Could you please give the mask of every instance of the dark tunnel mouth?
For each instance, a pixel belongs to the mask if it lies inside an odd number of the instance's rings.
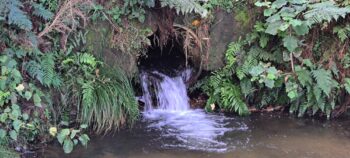
[[[149,46],[147,51],[145,55],[139,57],[138,62],[138,67],[140,71],[153,71],[155,70],[171,76],[173,76],[180,71],[185,69],[186,67],[186,56],[183,48],[183,44],[182,40],[175,37],[170,37],[166,44],[162,47],[156,42],[155,37],[157,35],[152,35],[147,38],[149,38],[151,42],[151,46]],[[188,63],[187,67],[191,66],[191,62],[188,62]]]

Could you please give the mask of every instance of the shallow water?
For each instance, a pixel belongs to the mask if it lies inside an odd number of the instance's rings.
[[[180,157],[201,158],[283,158],[343,158],[350,157],[350,121],[345,121],[350,119],[331,121],[323,121],[304,118],[300,119],[286,115],[256,114],[248,117],[226,116],[216,113],[208,113],[199,109],[196,110],[190,109],[186,92],[185,80],[189,79],[190,71],[186,69],[176,77],[170,77],[156,71],[141,73],[143,92],[143,97],[141,97],[145,103],[145,110],[142,114],[142,116],[131,129],[123,129],[117,132],[113,135],[105,136],[100,136],[92,138],[87,148],[81,147],[77,147],[70,155],[65,155],[58,144],[50,145],[43,157],[54,158],[166,158],[176,158]]]
[[[215,142],[208,146],[198,146],[202,140],[206,135],[198,135],[198,137],[190,137],[187,142],[182,142],[175,133],[165,136],[172,127],[167,127],[159,128],[156,120],[142,119],[137,122],[132,129],[124,129],[110,136],[100,137],[96,137],[92,139],[87,148],[81,147],[77,147],[70,155],[65,155],[59,145],[51,145],[45,153],[45,157],[56,158],[60,158],[64,157],[71,158],[161,158],[185,157],[198,158],[208,158],[212,157],[219,158],[288,158],[345,158],[350,156],[350,121],[345,121],[349,119],[330,121],[324,121],[309,119],[300,119],[292,117],[266,114],[261,115],[256,114],[251,116],[243,118],[237,117],[226,117],[222,120],[224,130],[229,130],[222,134],[213,132],[219,136],[215,140],[224,144]],[[201,131],[201,129],[186,129],[181,132]],[[215,117],[222,118],[225,116],[219,115],[208,115],[208,117]],[[189,147],[197,144],[196,148],[191,149]],[[218,149],[227,149],[225,150],[216,150]],[[202,126],[205,130],[205,125]]]

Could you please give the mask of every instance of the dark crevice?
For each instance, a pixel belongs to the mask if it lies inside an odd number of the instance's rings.
[[[151,71],[156,70],[171,76],[176,74],[179,71],[183,70],[186,66],[186,57],[184,53],[183,48],[182,41],[174,38],[173,39],[169,39],[166,44],[162,47],[158,45],[155,35],[153,35],[149,37],[151,41],[151,46],[149,47],[147,52],[145,56],[140,57],[138,63],[139,70],[144,71]]]

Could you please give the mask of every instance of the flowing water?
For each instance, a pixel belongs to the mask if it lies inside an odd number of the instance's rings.
[[[257,114],[248,117],[226,116],[222,114],[215,114],[207,113],[200,109],[190,109],[189,101],[186,90],[186,82],[191,74],[191,70],[185,70],[172,77],[170,77],[160,72],[154,71],[141,73],[143,95],[140,99],[145,103],[144,110],[140,119],[131,129],[122,129],[113,135],[93,137],[87,148],[82,147],[78,147],[69,155],[64,155],[58,144],[51,145],[45,153],[43,157],[58,158],[64,157],[79,158],[112,158],[116,157],[125,158],[129,157],[152,158],[192,157],[194,158],[211,157],[234,158],[293,158],[297,157],[310,158],[342,158],[349,157],[350,153],[350,123],[349,119],[333,121],[325,121],[309,119],[299,119],[283,115]]]

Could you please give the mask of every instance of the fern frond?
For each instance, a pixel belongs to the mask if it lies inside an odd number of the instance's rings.
[[[230,82],[226,82],[221,86],[220,91],[221,101],[220,101],[222,108],[227,110],[236,112],[240,115],[245,115],[249,113],[248,107],[242,99],[242,95],[239,87]]]
[[[48,20],[52,19],[52,18],[54,15],[51,11],[47,10],[42,4],[34,3],[33,1],[32,5],[34,9],[33,14],[44,19],[44,20]]]
[[[22,6],[23,5],[21,1],[17,0],[2,0],[0,3],[1,9],[1,13],[3,17],[7,17],[8,21],[7,19],[8,24],[12,24],[17,26],[22,29],[27,30],[31,30],[32,28],[32,23],[28,17],[25,12],[24,12],[20,9]]]
[[[328,97],[330,93],[332,88],[334,87],[332,80],[332,76],[331,72],[321,68],[322,69],[317,69],[312,71],[312,74],[314,78],[317,82],[317,84],[316,86],[320,88]]]
[[[312,80],[311,73],[309,70],[304,69],[299,66],[296,66],[295,69],[295,71],[297,75],[298,79],[301,84],[301,85],[305,87],[305,86],[310,85],[312,84]]]
[[[169,6],[170,8],[174,8],[179,15],[180,12],[184,14],[194,12],[199,14],[203,17],[206,17],[208,12],[204,7],[199,4],[199,2],[202,0],[161,0],[161,5],[162,7]]]
[[[55,70],[55,66],[54,57],[52,53],[47,53],[42,57],[41,66],[43,74],[43,84],[49,87],[51,86],[51,85],[55,87],[59,87],[61,83],[59,75],[57,74]]]
[[[80,59],[78,59],[81,64],[86,64],[93,67],[93,68],[96,67],[97,63],[96,59],[93,55],[86,53],[82,53],[84,54],[80,54],[78,58]]]
[[[350,94],[350,79],[349,78],[345,78],[345,81],[344,86],[347,93]]]
[[[26,72],[33,78],[37,79],[38,81],[42,83],[43,81],[43,74],[40,63],[39,63],[35,61],[32,60],[25,64],[25,66]]]
[[[350,8],[346,8],[346,7],[341,8],[337,6],[336,5],[334,1],[327,1],[323,2],[312,4],[309,5],[310,9],[309,11],[305,12],[304,16],[306,20],[308,20],[314,23],[320,23],[324,21],[331,22],[331,20],[338,20],[340,16],[341,17],[345,18],[345,17],[349,12],[350,14]]]

